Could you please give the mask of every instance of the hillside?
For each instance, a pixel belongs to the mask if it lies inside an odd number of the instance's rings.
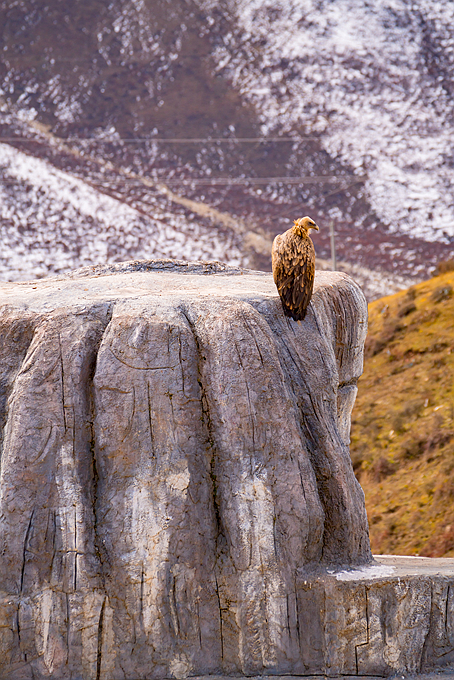
[[[365,492],[373,553],[382,554],[416,554],[428,556],[454,556],[454,272],[450,271],[414,286],[403,292],[374,301],[369,306],[369,333],[366,345],[365,371],[358,384],[358,395],[352,418],[351,454],[355,472]]]
[[[209,0],[127,0],[62,2],[58,0],[0,0],[0,278],[13,280],[47,275],[94,262],[165,256],[214,258],[263,270],[270,268],[270,243],[275,234],[289,227],[294,217],[309,213],[323,228],[314,238],[318,257],[329,258],[329,223],[334,223],[339,261],[356,268],[360,282],[382,279],[393,290],[428,277],[439,260],[454,255],[453,116],[454,5],[433,0],[338,0],[335,4],[328,0],[227,0],[223,4]],[[371,299],[382,292],[374,285],[367,291]]]

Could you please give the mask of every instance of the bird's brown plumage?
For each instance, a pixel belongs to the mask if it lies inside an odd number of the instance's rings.
[[[297,321],[304,319],[312,294],[315,271],[315,252],[313,244],[309,236],[310,228],[318,231],[318,227],[310,217],[304,217],[294,221],[293,227],[282,234],[275,237],[272,248],[272,261],[273,277],[279,293],[285,315]]]

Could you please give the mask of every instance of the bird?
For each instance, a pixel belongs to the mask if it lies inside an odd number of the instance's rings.
[[[311,230],[319,231],[319,226],[308,216],[294,220],[294,226],[282,234],[276,235],[272,247],[272,266],[273,276],[282,304],[284,314],[296,321],[303,320],[312,295],[315,270],[315,251],[312,241],[309,236]]]

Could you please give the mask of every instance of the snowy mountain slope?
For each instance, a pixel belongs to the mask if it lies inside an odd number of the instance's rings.
[[[236,89],[260,111],[263,133],[302,131],[319,134],[323,147],[330,156],[350,166],[356,174],[368,177],[364,187],[371,208],[391,233],[400,232],[432,241],[450,244],[454,240],[453,149],[454,88],[452,78],[454,63],[454,3],[425,0],[410,3],[403,0],[380,0],[370,3],[359,0],[283,0],[279,3],[269,0],[234,0],[228,8],[237,21],[236,31],[225,38],[215,53],[220,69],[227,73]],[[329,213],[333,218],[339,217],[335,206]]]
[[[188,260],[217,259],[234,264],[245,264],[243,255],[231,241],[216,239],[213,230],[203,229],[196,220],[191,221],[170,211],[164,213],[158,205],[147,216],[123,202],[97,191],[80,180],[51,166],[48,162],[32,157],[5,144],[0,144],[0,167],[3,181],[0,187],[0,280],[21,280],[62,272],[80,266],[138,258],[174,257],[181,256]]]
[[[110,263],[124,260],[170,256],[187,260],[216,258],[235,265],[250,266],[251,255],[270,252],[272,242],[259,232],[250,231],[247,225],[202,204],[189,201],[160,184],[155,184],[144,178],[130,185],[131,174],[93,156],[80,157],[45,131],[19,123],[21,136],[28,134],[30,143],[50,141],[46,150],[49,160],[40,160],[9,145],[0,144],[0,170],[3,179],[0,189],[0,278],[6,280],[24,280],[67,271],[84,264]],[[381,273],[344,261],[338,265],[358,281],[369,299],[373,299],[390,290],[400,290],[413,284],[411,278],[394,274],[384,279]],[[97,184],[91,167],[89,186],[81,177],[85,177],[87,165],[99,167]],[[318,258],[317,268],[331,269],[331,262]],[[56,160],[72,172],[58,170],[50,161]],[[39,146],[42,156],[44,148]]]
[[[132,259],[148,259],[168,257],[190,260],[218,260],[234,265],[248,266],[248,260],[240,248],[235,233],[218,240],[213,239],[213,229],[202,228],[193,215],[190,221],[182,217],[178,220],[173,212],[162,214],[155,204],[155,217],[147,216],[121,201],[96,190],[69,174],[58,170],[47,162],[32,157],[4,144],[0,144],[0,165],[3,181],[0,191],[0,280],[20,281],[67,272],[75,267],[117,262]],[[359,282],[368,298],[373,299],[391,290],[398,291],[411,285],[413,279],[397,276],[385,280],[381,274],[356,265],[345,262],[339,266]],[[330,269],[330,261],[318,260],[318,268]]]
[[[334,223],[338,258],[384,294],[382,282],[398,287],[429,275],[438,261],[454,257],[453,160],[453,4],[427,0],[332,0],[226,0],[222,3],[206,0],[129,0],[62,2],[58,0],[0,0],[0,143],[47,164],[43,177],[58,171],[74,197],[80,189],[80,202],[59,199],[66,193],[46,184],[42,194],[20,171],[21,161],[8,158],[3,171],[1,234],[5,242],[2,276],[16,279],[76,267],[94,260],[166,256],[215,259],[266,269],[270,268],[269,245],[274,235],[290,227],[293,218],[309,213],[323,228],[314,237],[318,257],[329,258],[329,222]],[[47,136],[33,133],[31,123],[48,132]],[[52,243],[59,241],[57,257],[52,254]],[[29,257],[24,242],[34,244]]]

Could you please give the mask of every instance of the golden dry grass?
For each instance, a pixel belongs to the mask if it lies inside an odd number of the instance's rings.
[[[360,380],[357,400],[352,417],[351,455],[355,472],[365,492],[373,553],[379,554],[416,554],[430,556],[454,556],[454,272],[450,271],[394,295],[374,301],[369,306],[369,333],[366,343],[365,372]]]

